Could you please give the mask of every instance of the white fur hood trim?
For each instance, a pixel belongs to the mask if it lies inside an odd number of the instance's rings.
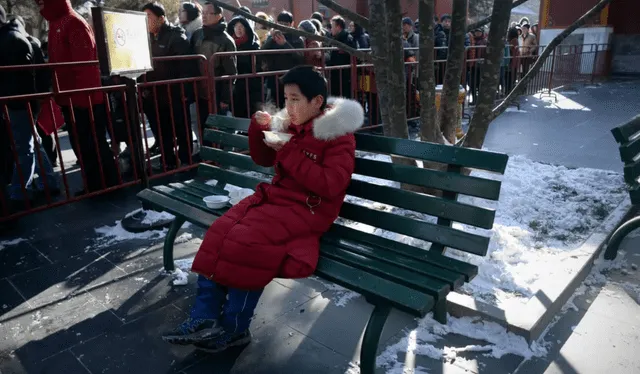
[[[364,120],[364,111],[360,103],[354,100],[336,97],[332,97],[327,100],[328,107],[322,115],[316,118],[313,122],[313,134],[315,138],[326,141],[334,139],[344,135],[352,133],[362,127]],[[273,116],[271,124],[271,129],[275,131],[287,131],[290,121],[285,108]]]

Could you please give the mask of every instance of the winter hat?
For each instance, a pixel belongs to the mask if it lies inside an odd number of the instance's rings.
[[[6,22],[6,12],[4,8],[0,4],[0,23],[5,24]]]
[[[299,28],[308,33],[316,34],[318,30],[317,30],[315,25],[314,24],[314,23],[309,20],[304,20],[299,24]]]
[[[402,23],[403,25],[405,24],[409,24],[407,25],[413,26],[414,24],[410,17],[406,17],[402,19]]]
[[[182,8],[187,14],[187,18],[189,22],[193,21],[194,20],[200,16],[200,9],[195,5],[196,4],[184,2],[186,3],[182,3]]]
[[[441,16],[441,20],[440,21],[442,22],[447,19],[450,20],[453,18],[448,14],[445,14]]]

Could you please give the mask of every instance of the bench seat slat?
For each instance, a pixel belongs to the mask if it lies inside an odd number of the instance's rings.
[[[410,210],[437,217],[439,217],[466,224],[487,229],[492,229],[495,216],[495,210],[466,204],[453,200],[448,200],[441,198],[422,194],[418,194],[408,191],[392,187],[373,184],[358,180],[352,179],[347,192],[350,195]]]
[[[321,247],[321,252],[322,256],[330,258],[334,260],[348,265],[374,274],[378,276],[434,296],[438,300],[445,298],[451,289],[449,285],[445,282],[416,271],[394,265],[387,262],[383,261],[357,253],[351,252],[327,243],[324,243]]]
[[[441,267],[420,259],[381,247],[369,244],[345,240],[337,238],[329,234],[322,237],[322,243],[330,243],[334,246],[344,251],[352,252],[365,257],[371,258],[426,275],[432,278],[438,279],[448,284],[451,289],[456,289],[463,285],[465,280],[465,276],[458,272]]]
[[[229,209],[227,207],[220,209],[212,209],[207,207],[202,198],[193,195],[187,192],[181,190],[166,186],[153,186],[152,189],[157,192],[168,196],[183,203],[192,207],[200,209],[204,211],[215,215],[216,216],[220,216],[225,213]],[[213,221],[209,222],[209,226],[210,225]]]
[[[204,210],[200,207],[193,206],[186,204],[171,196],[149,189],[145,189],[137,194],[138,198],[156,208],[160,209],[176,216],[184,217],[190,222],[202,228],[208,228],[211,224],[219,216]]]
[[[189,180],[191,181],[184,182],[184,184],[194,188],[196,188],[209,194],[210,195],[228,195],[229,191],[208,184],[203,180]]]
[[[417,220],[391,213],[383,212],[357,205],[345,202],[342,207],[340,214],[341,217],[359,222],[386,230],[424,240],[430,242],[440,244],[470,253],[483,256],[486,255],[489,242],[489,238],[473,234],[448,227]]]
[[[633,205],[637,205],[640,204],[640,185],[639,183],[635,183],[629,187],[630,198]]]
[[[398,309],[413,315],[423,317],[432,309],[435,304],[435,300],[432,296],[363,271],[325,257],[321,257],[316,270],[316,274],[324,278],[337,284],[362,294],[366,297],[376,300],[382,299],[389,302]]]
[[[367,233],[340,225],[334,224],[329,231],[324,237],[330,236],[336,240],[340,241],[341,245],[347,245],[352,246],[364,243],[389,250],[394,252],[436,265],[445,269],[453,271],[462,274],[467,282],[471,281],[477,274],[478,270],[477,266],[445,256],[442,254],[418,248],[399,242],[372,234]]]
[[[416,159],[433,161],[445,164],[450,164],[496,172],[500,173],[504,173],[508,160],[508,156],[504,154],[469,148],[447,146],[447,145],[424,142],[420,142],[412,140],[356,133],[356,142],[358,150],[403,156]]]
[[[250,119],[230,117],[219,115],[209,115],[205,123],[205,127],[210,127],[224,129],[231,131],[242,131],[247,132],[250,125]]]

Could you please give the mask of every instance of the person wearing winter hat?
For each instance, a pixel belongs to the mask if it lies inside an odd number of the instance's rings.
[[[200,4],[196,3],[184,2],[181,6],[179,16],[179,20],[180,24],[185,31],[188,40],[190,41],[191,37],[195,31],[202,27],[202,13]]]
[[[320,67],[322,67],[323,61],[323,52],[319,50],[317,51],[305,52],[304,56],[305,60],[305,64]],[[314,23],[310,20],[303,20],[298,27],[301,30],[311,34],[318,34],[318,31]],[[303,38],[305,45],[305,49],[320,48],[321,44],[317,41],[307,38]]]
[[[268,37],[269,31],[265,26],[259,23],[255,23],[254,30],[254,31],[257,36],[259,40],[259,44],[261,49]],[[267,14],[263,12],[256,12],[255,16],[266,21],[269,21],[269,18]]]
[[[418,35],[414,31],[414,24],[410,17],[406,17],[402,20],[403,38],[407,42],[411,48],[419,48],[419,39]]]
[[[258,108],[262,101],[261,96],[261,92],[262,86],[260,78],[238,78],[235,83],[233,91],[233,116],[243,118],[251,118]],[[237,51],[254,51],[260,49],[259,40],[248,20],[243,15],[237,15],[229,23],[227,27],[227,32],[233,39],[235,43]],[[253,65],[253,56],[246,54],[237,55],[237,74],[242,75],[255,73]],[[258,65],[255,69],[259,69]]]

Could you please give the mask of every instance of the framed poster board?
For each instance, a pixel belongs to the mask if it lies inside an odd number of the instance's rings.
[[[95,7],[91,9],[93,20],[101,72],[103,76],[124,75],[138,75],[154,69],[151,55],[150,38],[147,27],[147,17],[145,12],[139,12]]]

